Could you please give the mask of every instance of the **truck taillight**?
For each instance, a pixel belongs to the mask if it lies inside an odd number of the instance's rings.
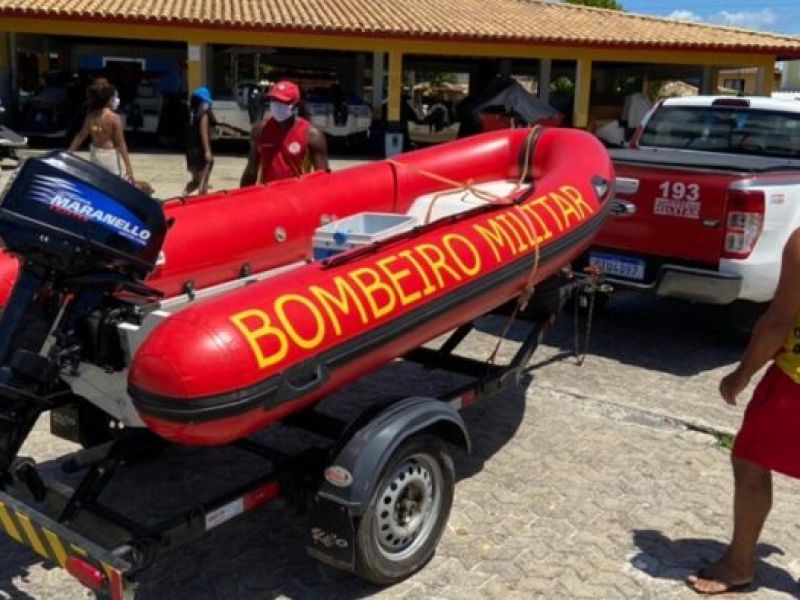
[[[741,190],[731,189],[728,195],[727,216],[723,258],[743,259],[748,257],[752,251],[762,232],[765,207],[765,196],[762,191],[752,190]]]

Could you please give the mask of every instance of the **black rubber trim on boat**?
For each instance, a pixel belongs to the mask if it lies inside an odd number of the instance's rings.
[[[326,351],[311,360],[293,366],[252,386],[224,394],[181,400],[148,392],[129,383],[128,392],[137,408],[148,415],[166,421],[180,423],[205,422],[235,416],[259,409],[268,410],[301,397],[314,389],[307,386],[298,388],[286,382],[314,371],[327,374],[378,347],[456,308],[464,301],[517,277],[531,268],[531,255],[527,254],[512,263],[408,314]],[[575,243],[595,233],[602,224],[611,204],[607,202],[592,220],[542,249],[540,260],[542,266],[557,257]],[[317,388],[328,380],[325,375],[319,378]]]

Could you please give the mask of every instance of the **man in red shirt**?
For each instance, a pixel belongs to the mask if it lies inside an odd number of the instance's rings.
[[[251,152],[240,182],[241,187],[288,178],[297,177],[310,170],[324,170],[328,168],[327,148],[324,135],[305,119],[297,115],[297,107],[301,99],[300,91],[297,85],[289,81],[280,81],[272,86],[267,96],[269,100],[269,111],[264,120],[254,125],[251,132]]]

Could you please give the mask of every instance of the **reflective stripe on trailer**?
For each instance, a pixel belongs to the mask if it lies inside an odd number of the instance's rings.
[[[222,524],[271,500],[276,498],[280,492],[279,482],[271,481],[235,499],[209,511],[205,515],[205,530],[207,531]]]
[[[89,550],[83,546],[93,546],[92,542],[81,543],[79,536],[73,532],[60,535],[56,532],[62,527],[53,521],[34,512],[30,515],[14,507],[10,500],[0,501],[0,530],[19,543],[30,548],[43,558],[64,569],[70,556],[75,556],[101,569],[106,576],[108,591],[112,600],[125,600],[126,592],[130,591],[131,584],[126,585],[124,571],[99,557],[109,553],[96,546]],[[38,523],[39,519],[48,523]]]

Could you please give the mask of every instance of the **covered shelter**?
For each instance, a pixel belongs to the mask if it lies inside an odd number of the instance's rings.
[[[17,83],[16,47],[23,34],[123,41],[132,45],[161,43],[185,48],[185,88],[206,84],[215,72],[216,48],[261,47],[291,62],[291,51],[304,54],[308,63],[337,61],[351,66],[350,81],[356,88],[365,86],[365,73],[370,74],[372,109],[385,115],[387,131],[400,131],[404,64],[464,65],[476,81],[488,71],[512,76],[516,70],[536,76],[538,97],[567,113],[572,126],[588,127],[595,96],[599,107],[625,84],[645,89],[658,70],[697,85],[702,93],[714,90],[721,68],[754,69],[756,94],[771,93],[775,60],[800,58],[800,38],[644,16],[617,11],[536,0],[396,0],[384,3],[361,0],[210,0],[202,3],[179,0],[103,0],[0,0],[0,71],[9,73],[12,89]],[[566,90],[570,101],[559,105],[551,95]]]

